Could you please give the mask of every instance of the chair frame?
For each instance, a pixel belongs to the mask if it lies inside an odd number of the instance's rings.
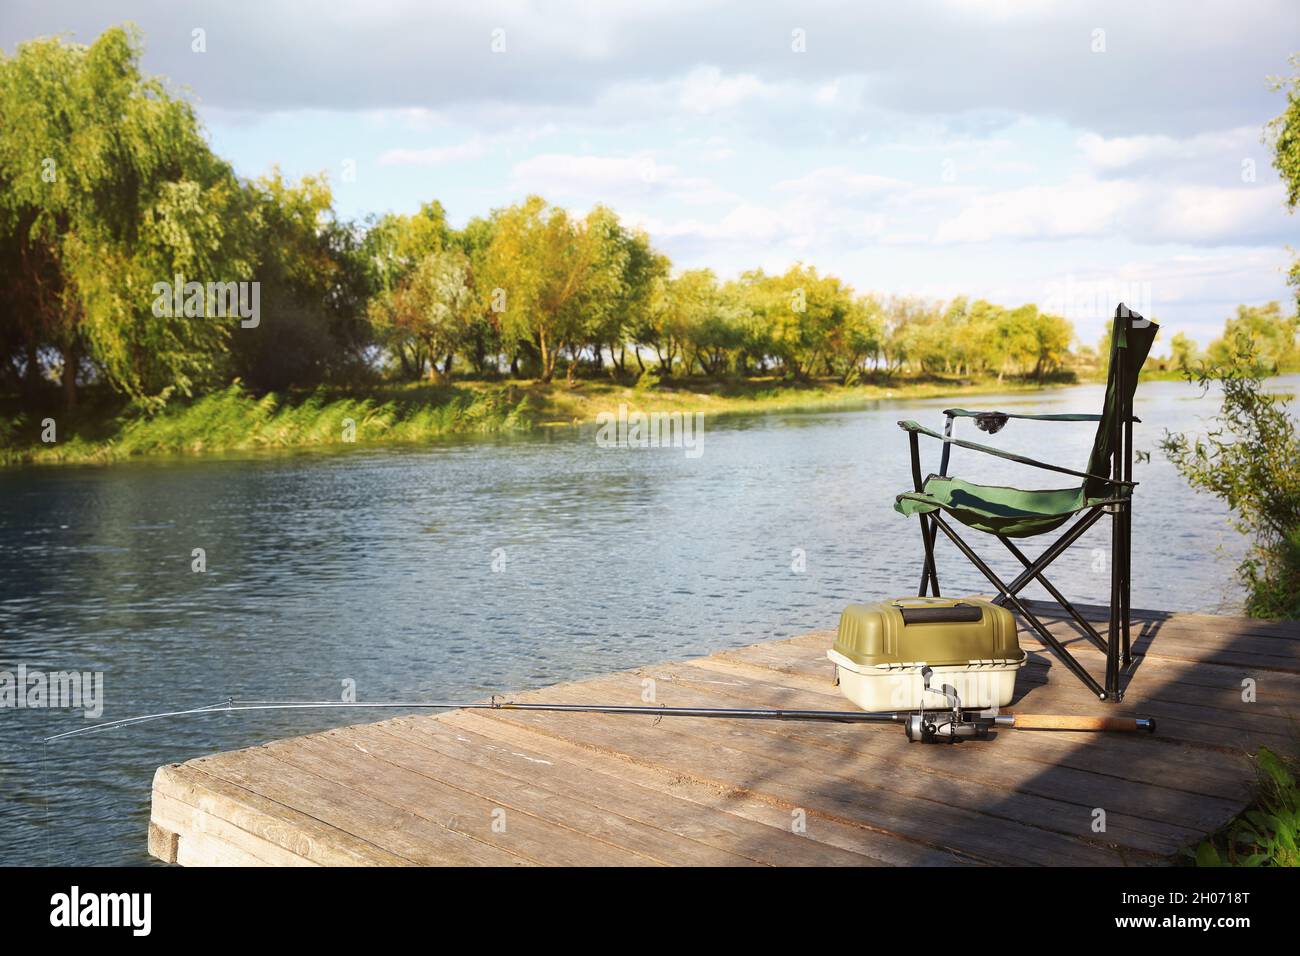
[[[1131,563],[1132,462],[1133,407],[1131,390],[1126,387],[1123,349],[1128,348],[1127,331],[1147,321],[1121,304],[1116,310],[1110,357],[1115,404],[1109,476],[1077,472],[951,437],[957,410],[947,409],[944,435],[917,429],[914,423],[899,422],[909,435],[913,484],[916,493],[923,490],[918,434],[929,434],[944,441],[939,477],[946,477],[952,445],[994,454],[1049,471],[1070,474],[1104,483],[1107,496],[1082,511],[1071,527],[1032,561],[1006,535],[994,534],[1024,568],[1010,583],[1003,581],[958,534],[939,509],[919,515],[924,556],[918,595],[940,595],[934,552],[939,531],[998,589],[992,603],[1013,608],[1065,665],[1101,701],[1120,702],[1124,696],[1119,677],[1132,666],[1130,605]],[[1111,516],[1110,602],[1105,638],[1045,576],[1044,570],[1107,513]],[[1106,658],[1104,687],[1016,595],[1033,580],[1040,583]],[[1032,416],[1041,420],[1081,420],[1080,416],[1048,416]],[[1081,419],[1104,420],[1104,414]]]

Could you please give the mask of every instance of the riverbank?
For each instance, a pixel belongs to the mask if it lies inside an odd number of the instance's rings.
[[[478,381],[375,387],[362,392],[322,390],[255,396],[237,384],[151,417],[91,402],[71,416],[57,412],[0,414],[0,464],[106,463],[146,455],[183,455],[263,449],[418,443],[449,435],[516,431],[593,422],[602,411],[615,411],[620,404],[645,412],[700,412],[713,415],[860,407],[873,401],[1035,391],[1052,386],[1034,382],[934,378],[904,378],[846,386],[831,380],[796,382],[772,377],[735,381],[687,380],[633,388],[607,381],[580,380],[572,389],[563,382]]]

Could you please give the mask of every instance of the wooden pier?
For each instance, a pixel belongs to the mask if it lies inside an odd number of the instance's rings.
[[[1136,662],[1121,706],[1100,704],[1026,631],[1020,637],[1032,660],[1019,674],[1014,712],[1152,715],[1158,722],[1157,736],[999,731],[993,739],[950,745],[910,744],[897,726],[882,726],[472,710],[396,717],[160,767],[154,781],[148,850],[163,861],[192,865],[1144,865],[1167,863],[1245,807],[1255,773],[1249,756],[1262,746],[1290,753],[1300,738],[1300,623],[1273,623],[1234,617],[1134,611]],[[656,703],[669,706],[844,708],[825,655],[834,633],[820,631],[689,660],[655,665],[515,696],[514,700],[642,704],[643,681],[653,679]],[[1099,673],[1103,657],[1048,605],[1033,605],[1086,664]],[[1104,621],[1105,609],[1088,608],[1084,613]]]

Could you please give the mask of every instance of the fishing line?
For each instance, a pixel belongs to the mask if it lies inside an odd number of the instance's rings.
[[[230,697],[217,703],[194,708],[128,717],[76,729],[44,738],[47,743],[167,718],[217,713],[236,713],[279,710],[352,709],[452,710],[456,709],[509,710],[662,716],[684,716],[808,720],[842,722],[889,722],[898,720],[895,715],[847,711],[819,711],[780,709],[744,709],[665,707],[646,705],[607,705],[522,703],[492,699],[487,702],[367,701],[273,700],[241,699]]]
[[[195,708],[130,717],[96,724],[45,737],[43,741],[47,744],[53,741],[95,733],[133,724],[171,717],[216,712],[227,709],[233,698],[226,698],[216,703]]]

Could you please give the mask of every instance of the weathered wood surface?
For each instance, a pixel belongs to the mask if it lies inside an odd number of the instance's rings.
[[[1260,745],[1293,749],[1300,715],[1300,625],[1205,615],[1134,611],[1135,662],[1122,705],[1099,705],[1029,632],[1021,632],[1032,661],[1020,672],[1014,708],[1024,712],[1154,716],[1157,736],[1002,730],[992,740],[949,746],[910,744],[896,727],[485,711],[397,717],[164,766],[155,775],[148,850],[161,859],[186,865],[1143,865],[1163,863],[1236,814],[1248,801],[1253,774],[1250,756]],[[834,634],[820,631],[680,662],[671,662],[518,695],[531,701],[641,703],[646,681],[653,681],[655,702],[670,706],[843,708],[825,652]],[[1034,606],[1051,628],[1097,674],[1104,658],[1051,605]],[[1242,700],[1245,680],[1254,680],[1255,701]],[[1085,608],[1086,617],[1104,622],[1105,608]]]

